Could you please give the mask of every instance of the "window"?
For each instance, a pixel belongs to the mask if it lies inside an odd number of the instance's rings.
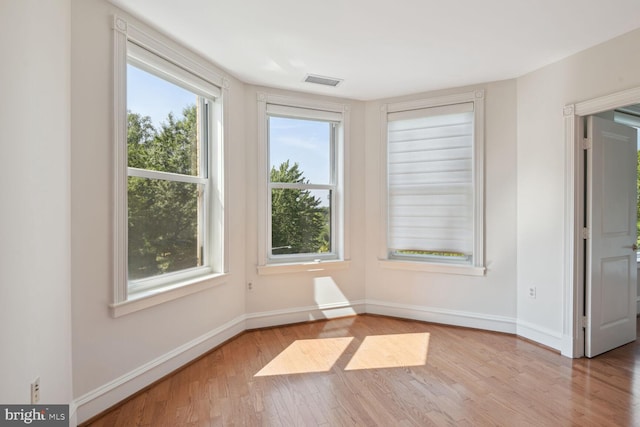
[[[636,104],[625,107],[619,108],[613,111],[613,117],[614,121],[634,128],[637,130],[638,148],[638,162],[637,160],[638,169],[636,177],[636,185],[638,190],[637,201],[637,213],[636,217],[637,229],[637,233],[636,246],[640,248],[640,104]],[[637,252],[637,260],[640,264],[640,249]],[[606,112],[604,117],[607,117]]]
[[[450,97],[388,106],[384,114],[386,146],[386,233],[386,259],[444,265],[477,267],[483,271],[483,157],[482,150],[483,92],[476,92]]]
[[[115,206],[116,228],[115,256],[116,280],[114,305],[182,287],[223,272],[223,214],[221,122],[221,88],[213,83],[215,76],[201,74],[203,67],[116,17],[116,30],[121,31],[116,40],[115,76],[116,104],[116,157]]]
[[[344,149],[345,106],[330,104],[310,104],[283,97],[261,95],[259,102],[261,127],[262,167],[261,177],[265,194],[261,195],[261,213],[264,219],[264,226],[261,230],[261,265],[318,262],[344,259],[344,174],[341,166]]]

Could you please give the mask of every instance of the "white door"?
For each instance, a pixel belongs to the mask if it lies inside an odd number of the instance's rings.
[[[585,351],[586,357],[592,357],[635,340],[636,336],[636,300],[637,292],[636,225],[637,203],[636,198],[637,148],[636,130],[609,120],[593,116],[588,118],[588,134],[593,148],[587,151],[587,226],[590,236],[587,240],[586,251],[586,321]]]

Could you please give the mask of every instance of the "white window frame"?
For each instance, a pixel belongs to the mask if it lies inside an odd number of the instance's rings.
[[[640,118],[634,114],[630,114],[623,111],[613,110],[613,120],[618,123],[635,128],[638,132],[638,138],[640,142]],[[640,266],[640,249],[636,251],[636,260],[639,268]]]
[[[110,305],[112,315],[116,317],[184,296],[223,283],[227,270],[227,223],[224,212],[227,197],[225,173],[226,155],[224,148],[227,131],[224,125],[227,121],[223,101],[228,94],[229,82],[212,70],[209,64],[179,46],[171,44],[153,31],[139,27],[118,16],[114,16],[114,129],[113,260],[113,297]],[[208,165],[208,177],[189,176],[132,168],[128,167],[127,134],[127,64],[130,64],[190,90],[213,101],[208,103],[208,127],[200,130],[207,133],[210,138],[205,161]],[[132,281],[128,280],[128,214],[127,207],[128,189],[127,182],[129,176],[135,176],[201,184],[206,184],[205,199],[204,239],[208,248],[205,252],[203,266],[155,277]]]
[[[468,92],[413,101],[385,104],[380,107],[380,136],[381,140],[380,149],[380,210],[381,224],[379,234],[379,263],[383,268],[478,276],[484,275],[486,270],[484,263],[484,153],[484,90],[477,90]],[[473,103],[474,119],[473,164],[473,189],[474,193],[473,202],[473,251],[472,262],[467,264],[460,263],[444,262],[436,257],[429,257],[419,258],[408,256],[392,256],[388,247],[388,210],[389,206],[388,183],[388,114],[435,107],[442,107],[462,103]]]
[[[321,102],[293,97],[261,93],[257,94],[259,156],[258,161],[258,273],[262,275],[292,272],[347,268],[349,263],[349,242],[347,229],[348,201],[345,195],[345,188],[348,188],[348,171],[344,169],[348,161],[349,107],[343,104]],[[335,123],[334,146],[332,152],[332,173],[333,179],[330,184],[287,184],[270,182],[270,170],[268,124],[269,116],[328,121]],[[332,198],[331,202],[332,252],[325,254],[305,254],[271,255],[271,192],[272,188],[287,188],[331,190]]]

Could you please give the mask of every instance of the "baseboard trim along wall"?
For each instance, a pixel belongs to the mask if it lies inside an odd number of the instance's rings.
[[[308,321],[328,319],[355,315],[365,313],[365,300],[357,300],[355,301],[347,301],[335,303],[318,305],[271,311],[252,313],[246,315],[246,323],[247,329],[255,329]]]
[[[471,312],[451,310],[431,307],[410,305],[371,300],[367,300],[366,307],[366,313],[383,315],[436,323],[480,329],[516,334],[516,321],[514,318]]]
[[[562,352],[563,348],[563,335],[552,330],[547,329],[534,324],[522,321],[517,321],[517,330],[516,334],[521,337],[528,339],[554,349]]]
[[[172,372],[183,366],[212,349],[246,330],[245,323],[245,316],[241,316],[199,337],[184,344],[116,379],[105,384],[77,398],[71,405],[78,409],[76,413],[79,424],[102,412],[125,399]]]

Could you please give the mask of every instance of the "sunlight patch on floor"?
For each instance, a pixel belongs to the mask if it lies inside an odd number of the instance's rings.
[[[294,342],[256,374],[255,376],[267,376],[319,372],[326,372],[330,370],[348,346],[354,337],[342,337],[340,338],[331,338],[300,340]]]
[[[344,369],[346,371],[352,370],[393,368],[425,365],[427,361],[430,333],[410,333],[388,335],[366,336]],[[339,338],[328,338],[297,340],[290,345],[257,373],[255,377],[321,372],[330,371],[354,339],[353,337],[341,337]]]
[[[389,368],[409,366],[419,366],[426,365],[430,333],[414,333],[410,334],[403,334],[372,336],[366,337],[344,370],[376,369],[379,368]]]

